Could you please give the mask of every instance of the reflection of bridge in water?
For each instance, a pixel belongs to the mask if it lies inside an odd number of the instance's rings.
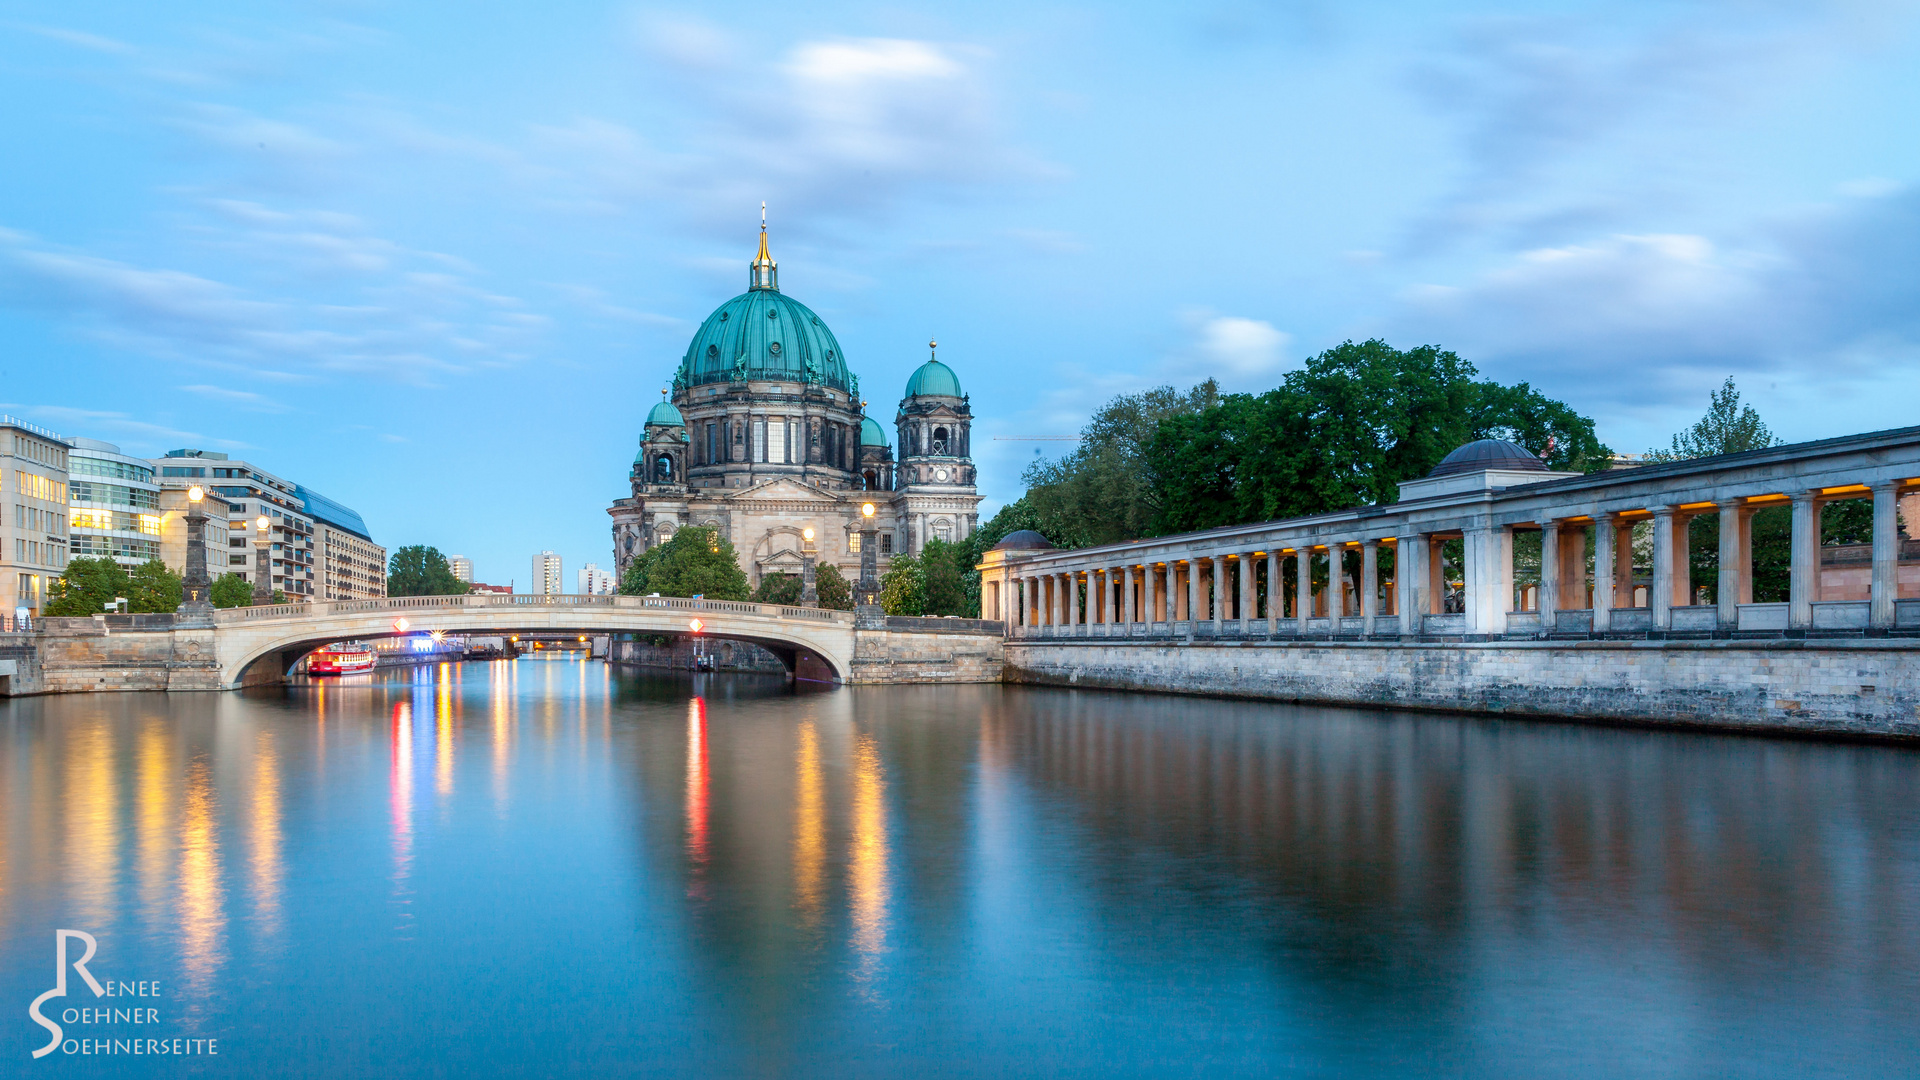
[[[110,616],[43,620],[42,632],[32,636],[31,654],[8,680],[8,693],[111,689],[224,689],[281,683],[298,660],[317,647],[341,640],[375,640],[403,634],[530,635],[685,635],[697,631],[706,638],[751,642],[778,657],[793,677],[846,682],[999,681],[1001,625],[979,621],[858,617],[850,612],[755,603],[658,597],[478,594],[308,603],[224,609],[197,623],[183,616]]]

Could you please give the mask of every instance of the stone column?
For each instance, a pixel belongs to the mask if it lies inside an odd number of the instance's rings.
[[[1512,602],[1511,529],[1506,527],[1478,526],[1465,532],[1465,604],[1469,633],[1493,636],[1505,634],[1508,614]]]
[[[1255,553],[1245,551],[1237,561],[1238,613],[1242,633],[1252,633],[1257,612]]]
[[[1594,590],[1592,603],[1593,633],[1605,633],[1610,630],[1612,610],[1615,606],[1616,564],[1616,543],[1619,533],[1614,514],[1595,515],[1595,535]]]
[[[1674,554],[1675,512],[1672,506],[1654,507],[1653,566],[1652,582],[1649,588],[1649,605],[1652,615],[1652,626],[1655,631],[1664,631],[1670,628],[1675,585]]]
[[[1279,546],[1275,543],[1266,554],[1266,610],[1265,615],[1266,629],[1269,637],[1277,631],[1277,622],[1281,609],[1282,596],[1281,591],[1282,579]]]
[[[1312,611],[1311,569],[1312,549],[1311,544],[1303,544],[1297,548],[1296,564],[1296,617],[1299,635],[1307,635]]]
[[[1873,504],[1872,559],[1869,623],[1870,630],[1882,633],[1892,629],[1895,623],[1895,603],[1898,593],[1897,566],[1899,547],[1897,506],[1899,486],[1896,482],[1882,482],[1871,485]]]
[[[1066,590],[1067,616],[1066,622],[1069,627],[1076,628],[1081,624],[1081,610],[1078,572],[1071,572],[1063,575],[1063,583]]]
[[[1716,627],[1723,632],[1732,632],[1738,629],[1738,609],[1740,604],[1751,603],[1751,512],[1741,499],[1729,499],[1718,502],[1719,524],[1719,563],[1716,586]]]
[[[1102,569],[1102,600],[1101,607],[1103,624],[1113,624],[1116,620],[1116,602],[1115,591],[1116,583],[1115,570],[1111,568]]]
[[[1123,623],[1127,628],[1127,633],[1131,634],[1131,627],[1137,620],[1137,611],[1135,593],[1135,577],[1134,568],[1130,565],[1122,569],[1122,607]]]
[[[1379,542],[1376,538],[1362,541],[1362,560],[1360,614],[1363,619],[1362,637],[1368,637],[1372,635],[1377,606],[1378,580],[1378,564],[1377,559]]]
[[[1422,533],[1406,533],[1396,538],[1396,577],[1400,595],[1399,607],[1401,636],[1411,638],[1422,632],[1422,619],[1430,603],[1430,588],[1428,574],[1430,567],[1429,549],[1431,545],[1429,537]]]
[[[1789,629],[1804,632],[1813,625],[1812,604],[1819,599],[1819,563],[1821,540],[1821,508],[1816,491],[1800,491],[1791,494],[1790,586]]]
[[[1205,614],[1201,589],[1202,563],[1199,558],[1191,558],[1187,561],[1186,578],[1186,589],[1184,614],[1191,630],[1194,623],[1200,622]]]
[[[1537,604],[1542,633],[1551,632],[1554,628],[1555,613],[1561,608],[1561,579],[1562,561],[1560,556],[1561,526],[1557,521],[1541,521],[1540,579]]]
[[[1210,619],[1214,632],[1217,636],[1222,629],[1226,596],[1225,579],[1228,564],[1225,555],[1215,554],[1209,558],[1210,596],[1211,602]]]
[[[1633,522],[1619,520],[1618,515],[1614,515],[1616,532],[1615,549],[1615,568],[1616,572],[1615,593],[1617,606],[1630,608],[1640,606],[1637,601],[1633,579],[1634,571]]]

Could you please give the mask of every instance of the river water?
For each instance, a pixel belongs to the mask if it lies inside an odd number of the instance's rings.
[[[543,1075],[802,1076],[1850,1077],[1920,1075],[1920,754],[1897,749],[1018,687],[790,689],[776,678],[657,675],[565,658],[441,666],[244,695],[73,695],[0,703],[0,979],[0,1075],[462,1076]],[[91,933],[100,999],[69,966],[66,993],[41,1005],[63,1042],[40,1061],[29,1055],[52,1039],[27,1006],[55,986],[57,929]]]

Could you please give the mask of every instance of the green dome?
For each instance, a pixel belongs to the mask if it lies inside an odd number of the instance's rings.
[[[964,397],[957,377],[951,369],[937,360],[929,360],[914,372],[907,383],[905,393],[906,397],[927,396]]]
[[[724,303],[707,318],[694,336],[675,380],[678,388],[733,381],[737,370],[746,378],[817,383],[852,394],[852,382],[839,343],[825,323],[806,306],[770,288],[755,288]]]
[[[862,417],[860,444],[864,446],[871,446],[886,447],[888,443],[884,429],[870,417]]]
[[[645,425],[684,426],[684,420],[676,407],[667,401],[663,400],[653,406],[646,418]]]

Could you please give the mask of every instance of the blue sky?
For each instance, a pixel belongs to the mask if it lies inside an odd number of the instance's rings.
[[[1036,435],[1067,434],[1112,394],[1217,375],[1231,389],[1264,390],[1304,357],[1351,337],[1453,347],[1494,378],[1527,381],[1591,414],[1615,449],[1640,452],[1699,415],[1710,388],[1731,374],[1780,434],[1798,440],[1911,423],[1920,343],[1920,10],[1887,3],[1434,4],[776,5],[698,9],[595,3],[28,3],[0,20],[0,335],[6,411],[145,454],[188,445],[236,452],[357,508],[389,548],[419,541],[472,556],[482,579],[525,585],[534,551],[608,563],[607,502],[622,495],[639,425],[703,316],[745,286],[761,199],[769,203],[782,287],[829,319],[882,422],[933,336],[973,397],[986,509],[1015,496]]]

